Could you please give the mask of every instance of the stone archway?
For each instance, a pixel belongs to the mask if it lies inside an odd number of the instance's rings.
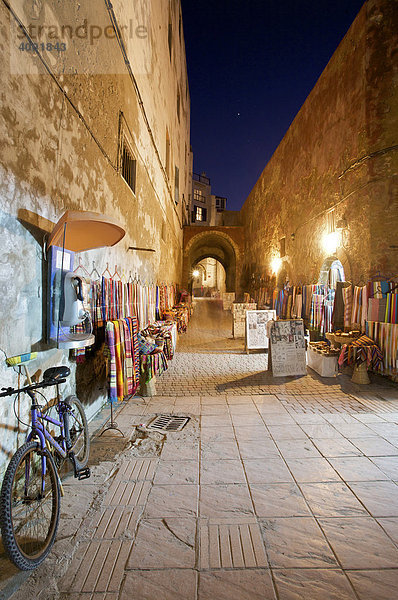
[[[226,276],[226,288],[227,292],[240,292],[241,261],[243,238],[240,245],[238,240],[232,238],[237,236],[234,230],[235,236],[230,235],[229,229],[240,230],[240,227],[230,228],[225,227],[200,229],[197,227],[188,227],[188,232],[184,231],[185,244],[184,251],[183,282],[189,288],[191,281],[191,274],[194,266],[205,258],[211,258],[215,259],[221,263],[225,270]]]
[[[351,266],[348,254],[343,248],[338,248],[336,252],[331,256],[324,256],[319,259],[316,269],[313,275],[313,281],[321,283],[327,283],[328,275],[330,268],[334,262],[338,262],[341,264],[344,275],[345,281],[351,281],[352,275]]]

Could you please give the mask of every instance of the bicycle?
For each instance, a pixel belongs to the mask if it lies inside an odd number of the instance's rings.
[[[20,388],[2,388],[1,397],[25,393],[31,398],[31,423],[26,442],[13,455],[5,473],[0,496],[0,527],[5,551],[12,562],[21,570],[33,570],[44,561],[54,544],[58,527],[60,511],[60,498],[63,493],[58,468],[67,457],[72,463],[75,477],[80,480],[90,477],[90,469],[87,465],[89,453],[89,438],[87,421],[83,407],[77,397],[71,396],[61,400],[59,392],[59,385],[65,382],[71,371],[67,366],[51,367],[45,371],[41,382],[33,383],[25,366],[28,381],[28,385]],[[41,407],[37,401],[36,390],[56,385],[56,400]],[[58,436],[48,430],[47,423],[60,429]],[[53,415],[56,408],[57,418]]]

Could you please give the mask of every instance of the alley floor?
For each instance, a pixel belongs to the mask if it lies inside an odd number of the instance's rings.
[[[310,372],[301,378],[273,378],[267,370],[266,353],[245,354],[242,340],[231,339],[231,314],[223,312],[217,300],[198,300],[188,332],[179,338],[178,351],[167,372],[156,382],[157,396],[131,399],[120,408],[116,420],[125,437],[116,432],[94,433],[92,444],[92,478],[81,483],[66,477],[59,536],[49,559],[32,574],[18,573],[1,554],[0,598],[5,599],[159,600],[390,600],[396,597],[398,586],[398,386],[386,379],[372,375],[372,385],[354,385],[346,373],[332,379],[322,379]],[[161,413],[191,417],[183,430],[164,435],[137,427]]]

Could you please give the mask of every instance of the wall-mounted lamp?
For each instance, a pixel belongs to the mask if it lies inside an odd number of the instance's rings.
[[[195,277],[195,278],[199,276],[200,273],[199,270],[194,270],[192,273],[193,277]]]
[[[277,274],[282,265],[282,261],[280,257],[274,257],[271,262],[271,266],[273,273]]]
[[[322,240],[322,244],[325,251],[329,254],[334,254],[339,246],[340,244],[340,237],[339,232],[335,231],[324,235],[323,239]]]

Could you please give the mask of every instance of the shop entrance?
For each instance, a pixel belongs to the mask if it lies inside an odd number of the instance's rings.
[[[221,262],[216,259],[211,257],[207,257],[199,261],[193,266],[192,277],[192,292],[194,297],[218,298],[222,297],[222,293],[226,291],[226,272],[224,267]]]
[[[336,283],[340,281],[345,281],[345,275],[343,265],[337,257],[328,257],[324,262],[321,268],[319,278],[319,283],[326,285],[330,288],[334,289],[336,287]]]

